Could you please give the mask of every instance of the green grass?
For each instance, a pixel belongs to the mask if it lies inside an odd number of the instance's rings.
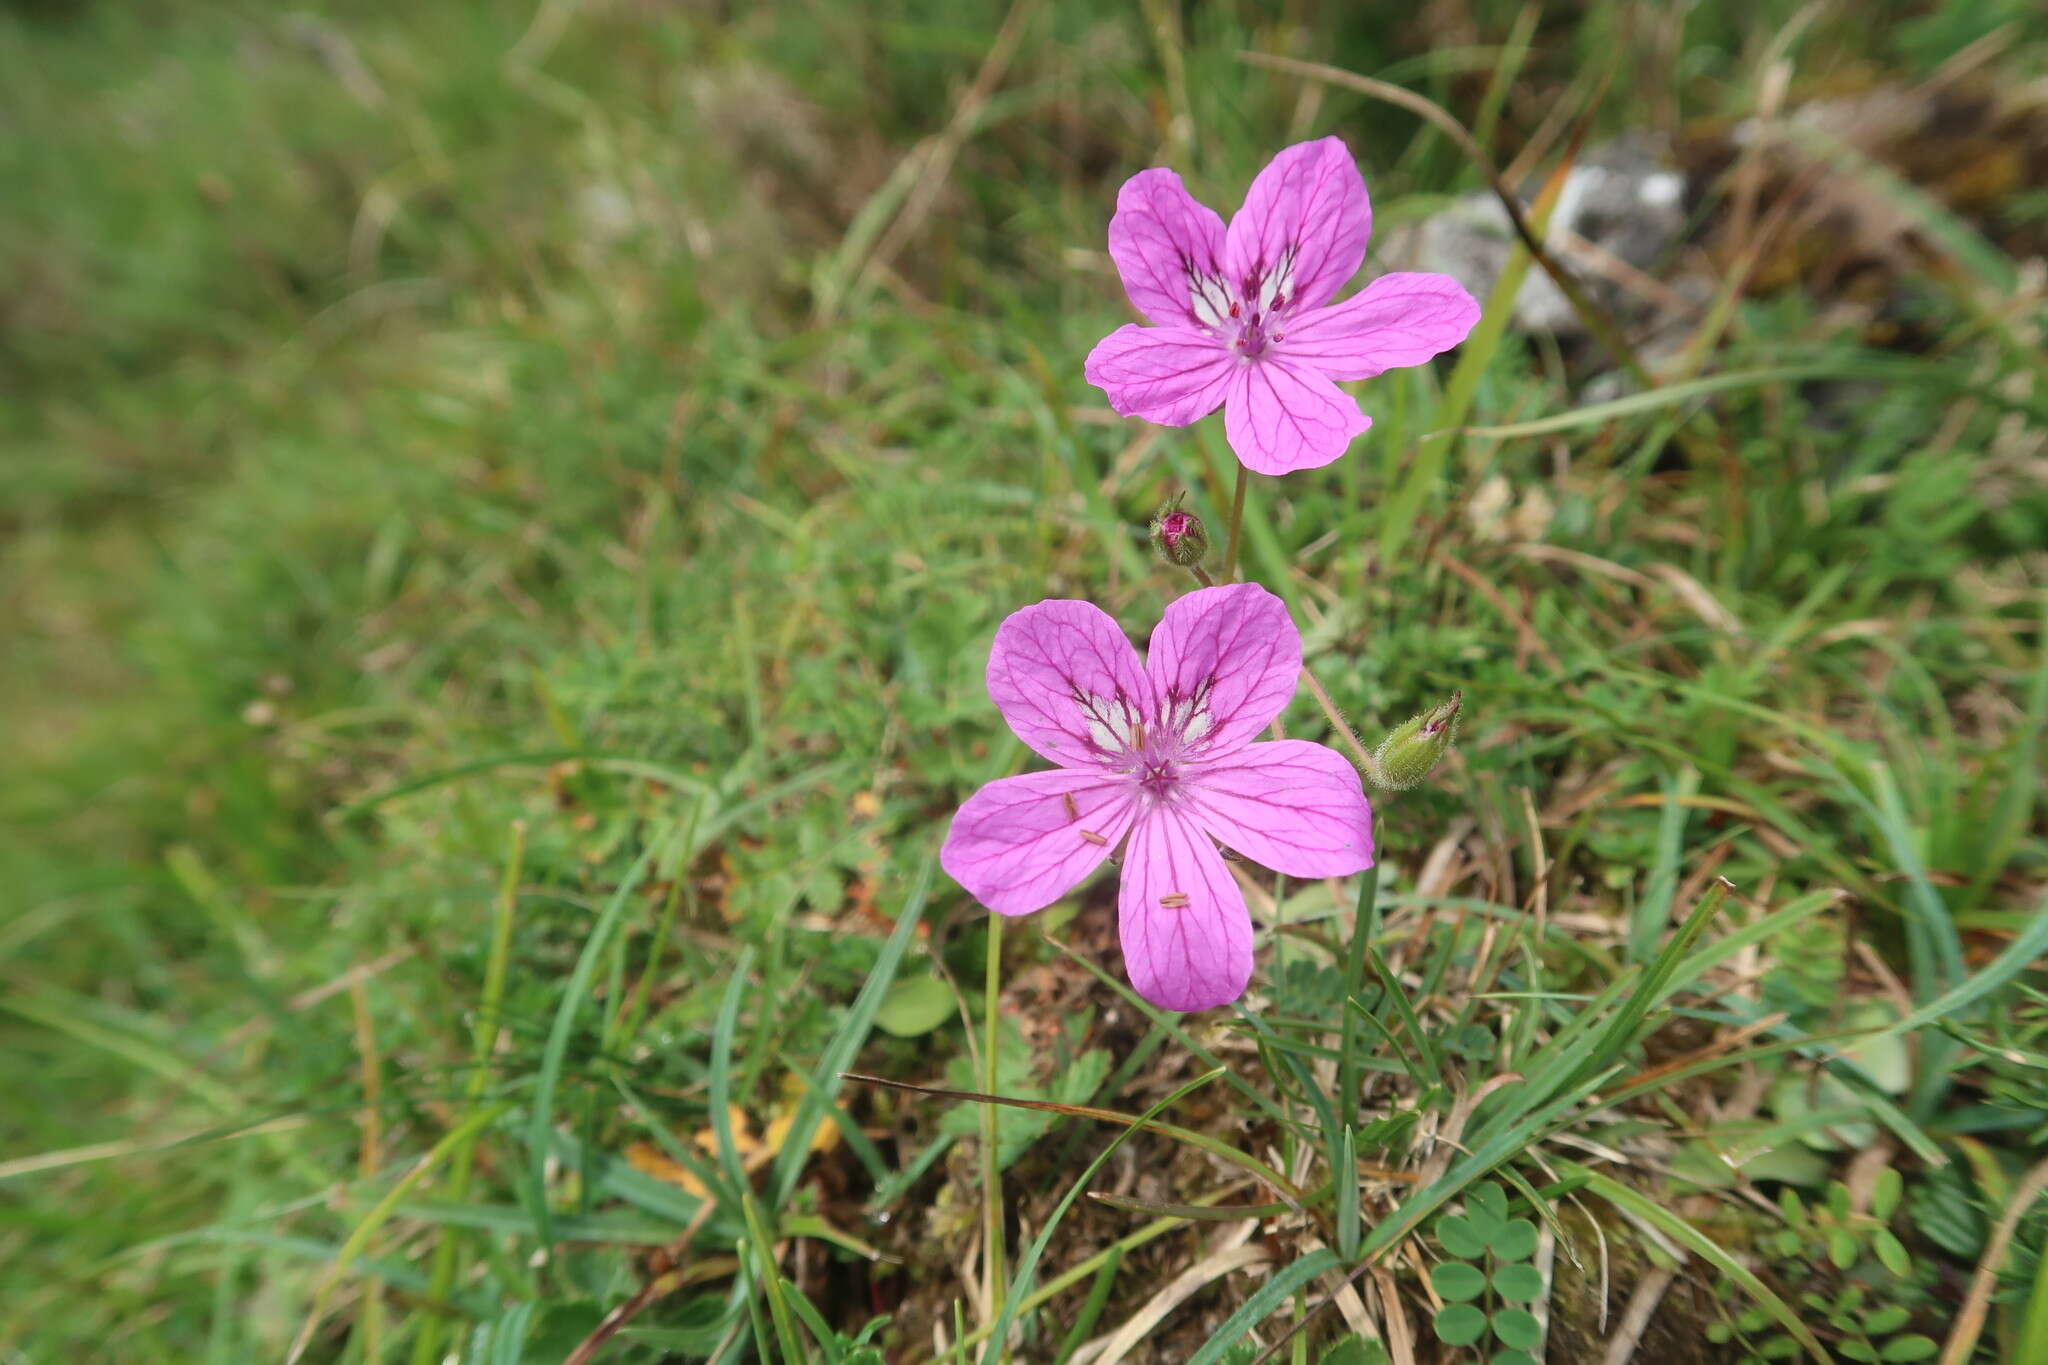
[[[1143,520],[1175,489],[1220,529],[1230,493],[1218,426],[1153,435],[1112,418],[1079,374],[1085,349],[1126,315],[1101,239],[1119,179],[1167,157],[1221,204],[1286,140],[1338,130],[1361,155],[1384,226],[1480,183],[1447,140],[1404,111],[1241,63],[1241,48],[1308,57],[1410,86],[1518,148],[1550,106],[1612,69],[1591,136],[1654,123],[1668,92],[1690,128],[1752,111],[1756,55],[1798,6],[1705,6],[1688,21],[1675,84],[1629,9],[1600,2],[1520,28],[1515,5],[1472,4],[1474,32],[1447,37],[1332,6],[1041,7],[918,226],[873,259],[918,182],[903,160],[947,124],[1004,18],[998,7],[765,4],[732,12],[638,4],[210,6],[21,6],[0,13],[0,441],[0,701],[10,752],[0,803],[0,1359],[279,1360],[303,1331],[309,1360],[560,1360],[635,1294],[659,1288],[599,1358],[844,1358],[879,1309],[891,1359],[926,1359],[934,1325],[987,1340],[974,1276],[983,1163],[938,1127],[945,1102],[841,1086],[849,1069],[930,1085],[982,1041],[982,914],[930,861],[956,802],[1021,761],[981,687],[994,624],[1043,595],[1091,596],[1138,630],[1185,584],[1146,553]],[[1261,937],[1259,1011],[1180,1022],[1145,1011],[1025,929],[1004,942],[1038,1081],[1075,1053],[1111,1053],[1095,1105],[1141,1115],[1218,1065],[1223,1077],[1159,1116],[1325,1192],[1281,1232],[1290,1260],[1204,1291],[1209,1326],[1290,1314],[1334,1284],[1301,1229],[1367,1255],[1394,1245],[1490,1171],[1547,1191],[1543,1141],[1735,1143],[1691,1108],[1735,1083],[1727,1054],[1601,1107],[1656,1064],[1783,1011],[1742,1047],[1885,1135],[1914,1179],[1949,1161],[1990,1220],[2040,1146],[2041,1076],[1940,1030],[2040,1055],[2028,936],[2048,873],[2041,805],[2047,497],[2026,452],[2046,425],[2039,335],[1984,321],[1997,242],[1938,222],[1952,254],[1901,284],[1915,347],[1883,348],[1806,289],[1744,299],[1695,388],[1588,409],[1581,369],[1512,337],[1471,369],[1395,373],[1361,388],[1376,427],[1331,470],[1254,486],[1244,560],[1293,605],[1319,675],[1367,739],[1458,687],[1467,701],[1459,753],[1422,789],[1380,802],[1379,918],[1348,938],[1351,898],[1297,887],[1287,934]],[[1005,1179],[1013,1270],[1005,1303],[1038,1360],[1066,1334],[1046,1284],[1114,1329],[1203,1252],[1181,1224],[1069,1195],[1113,1133],[1073,1119],[1039,1137]],[[1948,4],[1881,33],[1830,10],[1794,44],[1795,95],[1928,71],[2005,22],[1995,74],[2025,72],[2048,36],[2026,6]],[[1151,1205],[1264,1205],[1268,1190],[1151,1128],[1120,1130],[1164,1180]],[[1911,1025],[1911,1083],[1894,1087],[1840,1052],[1852,997]],[[1511,1070],[1435,1168],[1395,1130]],[[1428,1176],[1332,1212],[1336,1151]],[[917,1038],[874,1028],[899,979],[959,1003]],[[1490,479],[1550,512],[1503,538],[1474,502]],[[1657,1156],[1593,1191],[1673,1208]],[[2027,1317],[2028,1261],[1994,1311],[1986,1352]],[[785,1149],[752,1170],[729,1100],[753,1134],[789,1115]],[[1786,920],[1751,959],[1715,947],[1775,910]],[[1975,1256],[1923,1237],[1913,1255],[1963,1283]],[[694,1190],[628,1158],[639,1143],[696,1172]],[[1451,882],[1418,891],[1422,861],[1452,835]],[[1101,931],[1102,883],[1058,936]],[[1377,1087],[1374,1113],[1345,1102],[1337,1072]],[[1785,1140],[1833,1175],[1854,1152]],[[1049,1027],[1034,1003],[1050,981],[1073,993]],[[1471,436],[1434,436],[1448,394]],[[1175,1358],[1223,1358],[1189,1327]],[[687,1235],[677,1271],[645,1254]],[[1324,728],[1304,697],[1289,733]]]

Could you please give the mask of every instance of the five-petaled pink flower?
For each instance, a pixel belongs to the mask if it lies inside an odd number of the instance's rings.
[[[957,812],[941,855],[943,868],[989,909],[1008,916],[1030,913],[1054,903],[1100,866],[1128,836],[1119,901],[1120,934],[1129,975],[1139,994],[1167,1010],[1197,1010],[1232,1002],[1246,990],[1253,962],[1251,918],[1215,840],[1264,866],[1298,878],[1349,875],[1372,865],[1371,812],[1358,773],[1344,757],[1323,745],[1295,740],[1252,742],[1294,696],[1302,659],[1300,636],[1279,599],[1253,583],[1199,589],[1172,602],[1152,637],[1145,665],[1110,616],[1083,600],[1047,600],[1012,614],[997,631],[986,675],[991,696],[1018,737],[1058,768],[996,780],[972,796]]]
[[[1217,214],[1194,200],[1172,169],[1146,169],[1123,184],[1109,232],[1109,249],[1133,305],[1156,326],[1125,325],[1098,343],[1085,362],[1086,379],[1106,392],[1116,412],[1169,426],[1186,426],[1224,405],[1227,439],[1244,466],[1274,476],[1329,464],[1371,423],[1334,381],[1372,378],[1389,369],[1417,365],[1463,342],[1481,313],[1468,292],[1448,276],[1426,273],[1386,274],[1341,304],[1325,306],[1363,262],[1372,224],[1365,182],[1341,140],[1329,137],[1283,149],[1255,179],[1227,229]]]

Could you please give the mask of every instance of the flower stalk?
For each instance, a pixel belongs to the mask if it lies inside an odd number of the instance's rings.
[[[987,1274],[986,1297],[990,1323],[1002,1320],[1006,1285],[1003,1211],[997,1106],[984,1103],[980,1113],[984,1166],[984,1261]],[[1000,992],[1002,944],[1002,917],[991,915],[988,926],[984,995],[985,1033],[983,1056],[983,1090],[989,1094],[999,1094]],[[992,1342],[994,1365],[1004,1361],[1006,1342]]]

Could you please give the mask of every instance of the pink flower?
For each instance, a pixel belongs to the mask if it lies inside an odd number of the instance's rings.
[[[1057,901],[1103,864],[1128,837],[1119,902],[1120,936],[1130,977],[1139,994],[1165,1009],[1196,1010],[1228,1003],[1244,993],[1253,966],[1252,924],[1242,895],[1213,839],[1266,866],[1298,878],[1347,875],[1372,865],[1371,813],[1358,773],[1345,758],[1323,745],[1302,741],[1251,742],[1291,701],[1303,659],[1299,634],[1279,599],[1255,584],[1236,584],[1192,591],[1167,607],[1143,664],[1112,618],[1086,601],[1047,600],[1013,613],[998,630],[987,670],[989,692],[1017,737],[1059,767],[990,782],[959,808],[941,854],[943,868],[990,910],[1007,915],[1029,914]]]
[[[1372,378],[1388,369],[1417,365],[1464,341],[1481,312],[1466,290],[1446,275],[1389,273],[1337,306],[1324,306],[1361,266],[1370,234],[1371,210],[1363,179],[1341,140],[1330,137],[1286,148],[1257,176],[1227,229],[1217,214],[1192,199],[1175,171],[1146,169],[1122,185],[1108,245],[1131,301],[1156,327],[1125,325],[1098,343],[1086,361],[1086,379],[1106,392],[1116,412],[1169,426],[1187,426],[1223,405],[1227,438],[1242,463],[1255,472],[1276,475],[1329,464],[1371,423],[1336,382]]]

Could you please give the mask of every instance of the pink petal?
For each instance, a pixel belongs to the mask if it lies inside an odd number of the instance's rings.
[[[1130,826],[1136,804],[1132,784],[1111,774],[1093,770],[1059,769],[1005,778],[989,783],[960,806],[940,855],[942,868],[989,909],[1008,916],[1034,912],[1058,900],[1102,864]]]
[[[1217,840],[1258,864],[1294,877],[1347,876],[1372,865],[1371,810],[1357,769],[1345,757],[1324,745],[1296,740],[1255,743],[1190,772],[1182,781],[1183,809]]]
[[[1104,390],[1116,412],[1169,426],[1183,426],[1195,422],[1222,404],[1239,364],[1231,352],[1209,333],[1181,327],[1143,327],[1126,324],[1098,343],[1087,358],[1083,372],[1088,381]]]
[[[1161,1008],[1180,1011],[1200,1010],[1228,1003],[1243,995],[1253,966],[1252,925],[1243,897],[1211,839],[1173,809],[1164,807],[1148,811],[1133,829],[1119,897],[1119,925],[1127,972],[1137,993]]]
[[[1418,365],[1462,343],[1480,317],[1480,306],[1462,286],[1446,275],[1428,273],[1394,273],[1375,279],[1367,288],[1340,304],[1288,319],[1281,353],[1290,361],[1314,367],[1335,381],[1372,378],[1389,369]]]
[[[1133,726],[1150,720],[1151,686],[1131,644],[1112,618],[1089,602],[1051,599],[1020,609],[1005,620],[997,632],[987,668],[988,691],[1015,734],[1038,754],[1066,768],[1101,764],[1107,751],[1125,748]]]
[[[1155,689],[1157,723],[1189,739],[1192,756],[1208,759],[1241,749],[1284,709],[1295,693],[1302,660],[1300,636],[1280,599],[1255,583],[1203,588],[1179,597],[1167,607],[1149,645],[1148,671]]]
[[[1270,354],[1235,371],[1228,395],[1225,428],[1230,445],[1245,467],[1262,474],[1277,475],[1328,465],[1343,454],[1353,439],[1372,425],[1354,400],[1320,372]]]
[[[1288,309],[1314,308],[1326,303],[1361,266],[1371,229],[1371,209],[1364,181],[1343,141],[1333,136],[1283,149],[1256,178],[1226,232],[1224,261],[1228,277],[1248,301],[1259,291],[1246,281],[1267,278],[1285,266],[1281,295]]]
[[[1150,320],[1165,327],[1199,325],[1192,306],[1191,273],[1208,277],[1220,276],[1225,227],[1217,214],[1191,197],[1175,171],[1155,167],[1129,178],[1121,188],[1109,231],[1109,249],[1132,303]]]

